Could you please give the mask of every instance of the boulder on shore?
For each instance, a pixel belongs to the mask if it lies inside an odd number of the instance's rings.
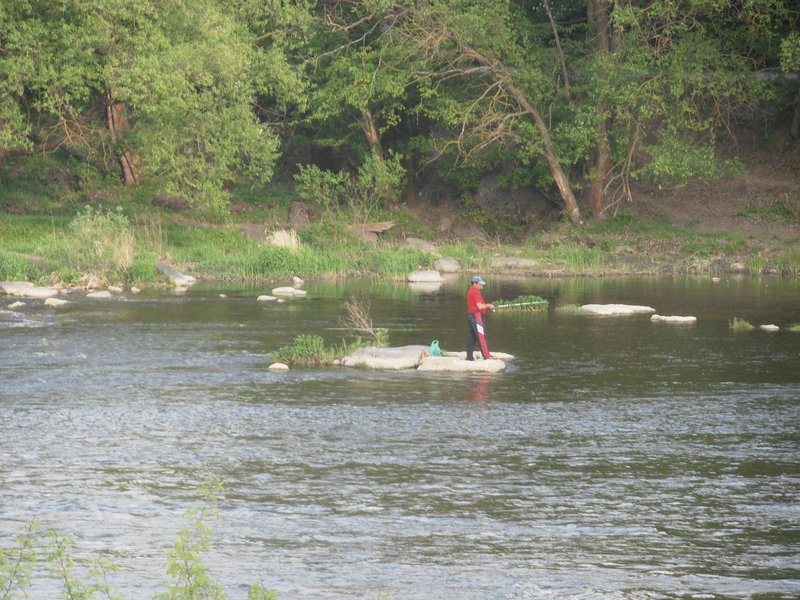
[[[182,274],[173,267],[164,263],[159,262],[156,265],[157,270],[167,276],[172,280],[176,287],[183,288],[188,287],[197,282],[194,277]]]
[[[16,297],[37,298],[47,298],[55,296],[60,293],[57,289],[50,287],[45,287],[35,286],[33,283],[24,281],[16,281],[14,282],[0,282],[0,294],[3,294]]]
[[[413,271],[407,276],[407,281],[411,283],[439,283],[444,282],[444,279],[438,270],[419,270],[417,271]]]
[[[443,273],[459,273],[462,269],[460,262],[456,258],[452,257],[444,257],[437,260],[434,264],[435,269]]]

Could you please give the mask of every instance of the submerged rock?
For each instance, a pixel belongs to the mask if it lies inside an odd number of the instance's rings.
[[[276,296],[288,296],[293,297],[306,296],[308,292],[292,287],[287,286],[285,287],[280,287],[272,289],[272,294]]]
[[[667,316],[655,314],[651,316],[651,321],[657,321],[670,323],[687,324],[692,324],[697,322],[697,318],[693,316]]]
[[[587,312],[598,315],[607,315],[611,316],[622,315],[626,315],[646,313],[655,313],[655,309],[647,306],[630,305],[622,304],[587,304],[580,307]]]
[[[66,300],[58,298],[50,297],[44,301],[45,306],[55,307],[59,307],[64,306],[70,304],[70,302]]]
[[[763,331],[774,332],[779,331],[779,326],[772,324],[762,324],[761,326],[760,324],[760,329],[765,330]]]

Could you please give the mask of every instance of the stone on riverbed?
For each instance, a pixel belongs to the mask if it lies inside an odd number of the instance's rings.
[[[45,300],[45,306],[56,307],[64,306],[70,304],[70,302],[66,300],[58,298],[50,297]]]
[[[655,313],[655,309],[647,306],[643,306],[620,304],[587,304],[580,307],[587,312],[598,315],[606,315],[611,316],[647,313]]]
[[[292,287],[287,286],[285,287],[280,287],[272,289],[272,294],[275,296],[286,296],[293,297],[306,296],[308,292]]]
[[[697,318],[693,316],[667,316],[655,314],[651,316],[651,321],[657,321],[670,323],[683,324],[692,324],[697,322]]]

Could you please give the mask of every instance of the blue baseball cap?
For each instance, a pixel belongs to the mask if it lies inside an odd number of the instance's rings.
[[[479,276],[476,276],[472,278],[472,283],[477,283],[484,284],[485,286],[485,281]]]

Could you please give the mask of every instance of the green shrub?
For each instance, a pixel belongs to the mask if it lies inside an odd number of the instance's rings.
[[[156,256],[149,252],[141,252],[134,255],[133,262],[129,270],[129,281],[141,284],[146,283],[152,283],[158,281],[161,276],[156,266],[158,260]]]
[[[62,280],[76,284],[83,272],[91,272],[104,279],[124,279],[134,262],[135,240],[130,224],[120,207],[110,212],[97,211],[87,206],[68,226],[64,233],[57,232],[52,235],[48,250],[48,260],[58,265],[57,271],[67,276]]]
[[[280,348],[270,356],[272,360],[285,363],[290,366],[305,366],[318,365],[327,362],[332,362],[330,350],[326,350],[323,338],[317,335],[301,335],[294,338],[292,344]]]
[[[744,319],[737,317],[733,317],[729,322],[730,328],[736,331],[749,331],[755,328],[751,323]]]

